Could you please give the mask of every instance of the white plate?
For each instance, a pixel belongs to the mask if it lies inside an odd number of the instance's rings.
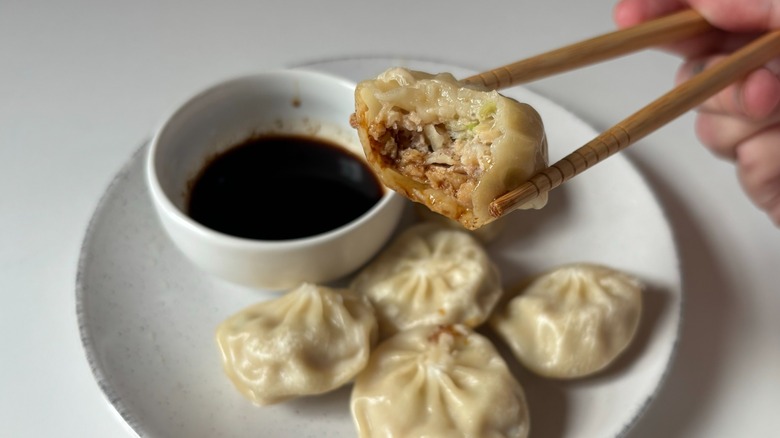
[[[238,395],[222,372],[213,332],[218,323],[230,314],[269,295],[226,284],[200,273],[172,246],[155,218],[143,177],[143,146],[111,183],[94,214],[83,244],[76,287],[78,317],[85,351],[97,381],[116,410],[138,435],[148,437],[347,437],[355,434],[348,408],[349,387],[321,396],[301,399],[270,407],[257,408]],[[604,263],[638,276],[650,285],[638,338],[614,366],[598,376],[568,383],[535,377],[511,363],[530,401],[533,437],[611,437],[624,435],[645,409],[661,383],[673,355],[681,316],[682,296],[677,254],[669,226],[650,187],[626,158],[618,154],[553,191],[548,206],[540,211],[512,213],[507,231],[488,249],[502,269],[507,285],[531,273],[569,262],[584,261]],[[518,86],[504,93],[531,104],[542,114],[549,138],[551,160],[556,160],[594,136],[595,131],[565,109]],[[449,71],[462,78],[471,72],[450,65],[398,59],[362,58],[321,62],[306,66],[358,80],[375,75],[393,64],[431,72]]]

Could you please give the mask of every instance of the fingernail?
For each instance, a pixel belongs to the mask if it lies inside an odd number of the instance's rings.
[[[780,76],[780,58],[774,58],[765,64],[765,67],[770,71],[776,75]]]
[[[705,68],[705,63],[703,62],[697,62],[692,65],[691,69],[691,73],[694,75],[701,73]]]

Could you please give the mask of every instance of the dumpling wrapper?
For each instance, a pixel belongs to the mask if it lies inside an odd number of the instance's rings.
[[[266,405],[281,402],[295,397],[322,393],[335,389],[352,380],[367,364],[370,352],[377,339],[377,324],[371,305],[365,297],[346,289],[335,289],[306,283],[280,297],[248,307],[225,320],[217,329],[216,338],[221,353],[224,371],[241,394],[257,405]]]
[[[541,117],[531,106],[504,96],[495,91],[484,91],[476,86],[460,83],[449,73],[433,74],[392,67],[374,79],[359,82],[355,92],[355,112],[352,123],[357,130],[369,165],[387,187],[436,212],[459,222],[468,229],[476,229],[494,220],[488,205],[497,197],[516,188],[548,164],[547,141]],[[519,208],[541,208],[548,202],[545,194]]]
[[[356,378],[351,397],[351,411],[360,438],[454,437],[475,438],[523,438],[528,436],[530,423],[528,407],[523,389],[511,373],[505,362],[488,339],[461,325],[451,326],[421,326],[398,334],[380,344],[374,352],[368,365]]]
[[[385,338],[399,331],[421,325],[442,324],[463,324],[473,328],[486,321],[503,293],[500,272],[480,242],[467,231],[432,223],[420,223],[407,228],[354,277],[350,287],[369,298],[375,310],[381,338]]]
[[[465,231],[472,235],[484,245],[488,245],[497,239],[507,227],[508,221],[508,217],[503,217],[484,225],[479,228],[472,230],[467,229],[459,222],[432,211],[422,204],[414,203],[413,208],[415,216],[422,222],[429,222],[446,226]]]
[[[535,373],[547,377],[566,379],[582,377],[602,370],[614,361],[627,347],[635,335],[640,320],[642,305],[642,284],[636,279],[624,273],[605,266],[581,263],[561,266],[532,279],[529,283],[521,286],[505,306],[500,306],[489,320],[489,324],[508,345],[521,363]]]

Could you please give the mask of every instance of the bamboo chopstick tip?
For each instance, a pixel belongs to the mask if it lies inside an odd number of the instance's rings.
[[[490,203],[488,208],[490,213],[494,218],[498,218],[514,210],[519,208],[535,199],[543,193],[536,185],[529,181],[527,181],[515,189],[507,193],[496,198]]]
[[[497,218],[501,217],[503,213],[503,209],[494,201],[489,204],[489,211],[490,215],[494,218]]]

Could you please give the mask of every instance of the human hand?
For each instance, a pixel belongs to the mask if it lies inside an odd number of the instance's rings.
[[[719,93],[699,106],[695,126],[697,136],[715,155],[735,162],[739,180],[745,192],[755,205],[766,211],[776,225],[780,227],[780,78],[780,56]],[[628,27],[685,8],[695,9],[718,29],[713,31],[663,48],[684,57],[684,62],[675,77],[678,83],[686,80],[752,40],[756,35],[771,29],[780,29],[780,0],[620,0],[614,9],[614,19],[619,27]]]

